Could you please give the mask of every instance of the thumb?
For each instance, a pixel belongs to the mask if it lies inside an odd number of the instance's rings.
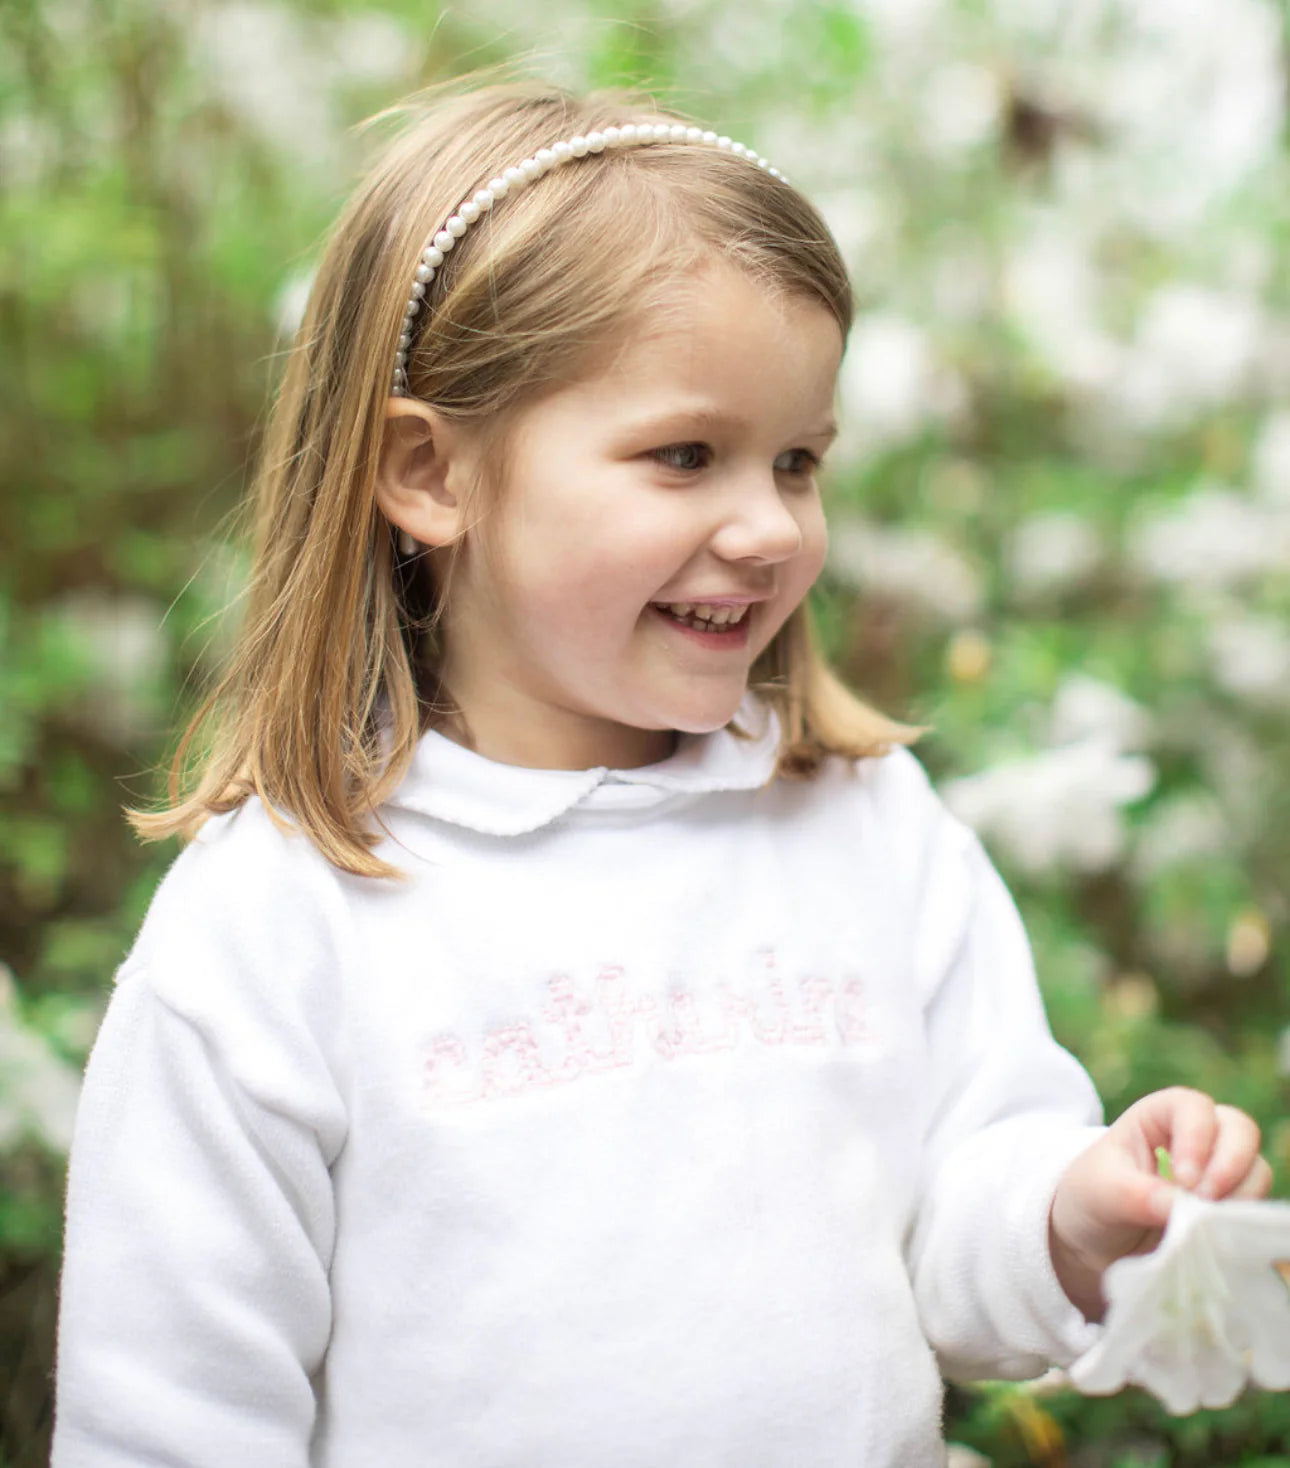
[[[1081,1180],[1084,1192],[1091,1205],[1090,1211],[1101,1214],[1104,1225],[1120,1229],[1155,1230],[1165,1226],[1179,1189],[1172,1181],[1159,1175],[1150,1151],[1143,1156],[1139,1148],[1124,1144],[1123,1139],[1107,1134],[1105,1147],[1091,1149],[1083,1160],[1089,1165],[1089,1174]]]

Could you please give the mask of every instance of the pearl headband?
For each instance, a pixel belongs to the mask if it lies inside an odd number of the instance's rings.
[[[681,142],[711,146],[746,159],[782,181],[785,176],[752,150],[717,133],[681,124],[628,124],[576,136],[541,149],[515,166],[507,168],[457,208],[424,248],[404,316],[396,353],[391,390],[392,396],[407,396],[406,358],[416,318],[427,290],[449,252],[472,224],[509,193],[574,159],[612,149],[662,142]]]

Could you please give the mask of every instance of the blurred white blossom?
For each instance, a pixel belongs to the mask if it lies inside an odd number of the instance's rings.
[[[310,36],[304,19],[285,6],[248,0],[236,0],[207,8],[200,14],[193,36],[192,54],[199,75],[204,72],[214,89],[239,118],[280,149],[314,160],[329,147],[337,125],[328,96],[328,78],[310,66]]]
[[[1109,404],[1135,427],[1150,432],[1183,423],[1203,411],[1240,397],[1253,378],[1262,346],[1263,310],[1255,300],[1210,289],[1184,280],[1161,287],[1145,304],[1135,338],[1121,356],[1115,372],[1105,383]]]
[[[1023,521],[1011,532],[1004,546],[1004,559],[1011,587],[1023,594],[1038,595],[1063,592],[1086,584],[1100,569],[1106,557],[1106,548],[1100,534],[1086,518],[1070,511],[1055,511],[1034,515]]]
[[[782,19],[772,7],[748,6],[741,12],[738,26],[729,25],[729,18],[713,11],[711,25],[703,38],[709,59],[733,77],[754,78],[777,63],[783,56],[783,40]]]
[[[830,565],[836,574],[864,595],[880,596],[923,609],[950,623],[962,623],[977,617],[984,604],[984,590],[980,570],[958,550],[931,531],[881,525],[858,518],[842,518],[835,522],[830,539]]]
[[[942,792],[950,808],[988,841],[995,841],[1013,862],[1032,875],[1043,875],[1062,869],[1089,872],[1104,870],[1119,861],[1127,842],[1121,808],[1145,796],[1155,783],[1155,768],[1146,756],[1123,754],[1108,737],[1088,737],[1081,741],[1010,762],[948,783]]]
[[[876,313],[860,318],[852,335],[839,381],[843,426],[838,450],[843,457],[870,453],[876,448],[910,439],[929,424],[954,420],[966,407],[965,387],[954,372],[938,360],[929,334],[907,319],[892,313]]]
[[[1209,655],[1214,679],[1221,688],[1254,704],[1270,707],[1290,707],[1290,634],[1283,623],[1268,617],[1247,615],[1229,617],[1210,628],[1208,638]]]
[[[955,1443],[948,1443],[946,1451],[945,1468],[991,1468],[991,1460],[982,1454],[967,1446]]]
[[[1000,123],[1004,101],[1000,78],[986,67],[962,61],[953,61],[937,67],[927,78],[920,94],[921,129],[924,145],[932,156],[949,157],[979,145],[995,136]]]
[[[54,1151],[66,1152],[70,1144],[76,1107],[80,1091],[80,1078],[77,1070],[55,1054],[42,1037],[24,1025],[17,1012],[15,987],[11,972],[0,964],[0,1152],[33,1135]]]
[[[72,592],[51,606],[47,615],[83,653],[92,696],[81,712],[85,721],[123,743],[154,734],[158,714],[158,694],[167,664],[169,644],[163,625],[163,607],[141,595],[113,595],[96,588]]]
[[[1227,586],[1273,571],[1290,569],[1290,516],[1274,512],[1231,489],[1207,483],[1174,506],[1143,516],[1129,537],[1128,554],[1136,568],[1155,580],[1209,587]]]
[[[1154,721],[1143,706],[1109,683],[1082,673],[1071,673],[1064,678],[1057,689],[1050,715],[1048,742],[1054,746],[1077,742],[1092,737],[1108,741],[1119,751],[1141,750],[1151,741]]]
[[[1249,730],[1222,714],[1212,702],[1188,710],[1191,737],[1200,759],[1204,784],[1215,792],[1238,834],[1262,828],[1266,823],[1266,793],[1279,776],[1274,769],[1267,750],[1255,739]]]
[[[1113,198],[1126,219],[1141,229],[1168,238],[1180,237],[1239,187],[1279,144],[1284,90],[1278,15],[1260,0],[1103,0],[1065,9],[1071,18],[1061,35],[1047,38],[1055,56],[1050,64],[1080,107],[1093,114],[1109,144],[1088,174],[1087,187]]]
[[[813,198],[836,240],[843,258],[853,265],[864,262],[867,269],[872,269],[875,255],[880,255],[895,247],[891,237],[892,213],[881,196],[855,175],[858,171],[853,163],[848,170],[849,177],[846,186],[816,193]]]
[[[316,265],[307,270],[290,275],[280,286],[273,307],[273,317],[276,323],[280,341],[291,342],[303,321],[316,272]]]
[[[345,122],[340,99],[344,86],[391,83],[411,79],[417,53],[406,30],[395,16],[371,11],[349,16],[313,16],[264,0],[231,0],[227,3],[200,8],[190,36],[190,60],[195,74],[245,123],[277,149],[299,164],[333,167],[343,143]]]
[[[1252,454],[1252,474],[1254,486],[1260,498],[1270,504],[1290,509],[1290,410],[1281,409],[1271,414],[1263,425],[1255,442]]]
[[[1152,809],[1135,833],[1132,866],[1134,874],[1145,882],[1169,866],[1221,854],[1231,843],[1231,832],[1219,803],[1210,794],[1189,792],[1171,797]]]
[[[943,227],[936,232],[934,260],[930,270],[930,304],[937,320],[947,324],[981,319],[992,309],[994,285],[990,261],[984,243],[968,231],[952,227]]]
[[[947,12],[946,0],[856,0],[856,7],[870,23],[877,38],[886,47],[895,50],[906,49],[913,51],[920,49],[922,43],[935,40],[937,29],[953,22]]]
[[[1050,210],[1032,218],[1029,225],[1011,245],[1004,264],[1003,291],[1005,308],[1032,350],[1058,378],[1081,390],[1098,389],[1113,379],[1122,351],[1101,326],[1103,284],[1091,257],[1091,245],[1083,230],[1060,210]]]

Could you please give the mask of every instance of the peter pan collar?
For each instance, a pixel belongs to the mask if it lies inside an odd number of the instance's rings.
[[[420,738],[406,777],[387,804],[491,835],[518,835],[532,832],[573,811],[629,812],[643,810],[682,795],[758,789],[768,783],[774,774],[780,741],[779,725],[773,711],[749,694],[732,722],[749,737],[738,735],[730,724],[708,735],[682,735],[673,754],[661,762],[633,769],[544,770],[503,764],[485,758],[432,730]]]

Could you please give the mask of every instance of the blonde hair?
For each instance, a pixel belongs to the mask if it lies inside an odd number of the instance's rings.
[[[404,776],[421,733],[453,712],[441,699],[436,623],[447,585],[436,589],[425,566],[403,560],[373,496],[393,363],[411,282],[425,242],[454,208],[501,169],[560,139],[625,122],[684,121],[634,94],[607,91],[580,98],[539,84],[511,83],[408,103],[409,120],[356,190],[328,237],[269,422],[252,490],[254,553],[242,625],[228,665],[184,731],[169,770],[169,805],[125,813],[143,839],[192,838],[207,818],[258,795],[279,826],[297,825],[333,865],[357,875],[398,877],[401,871],[372,854],[381,837],[369,823]],[[820,301],[848,333],[853,305],[845,268],[823,219],[798,192],[763,171],[703,146],[665,145],[586,157],[507,200],[467,233],[431,285],[406,362],[409,394],[486,433],[492,482],[516,412],[545,390],[575,380],[593,353],[618,338],[678,275],[712,252],[753,275],[765,289]],[[917,732],[866,707],[846,691],[815,650],[804,605],[796,610],[752,668],[750,683],[775,708],[783,733],[778,770],[789,777],[809,777],[830,753],[859,758],[911,740]]]

